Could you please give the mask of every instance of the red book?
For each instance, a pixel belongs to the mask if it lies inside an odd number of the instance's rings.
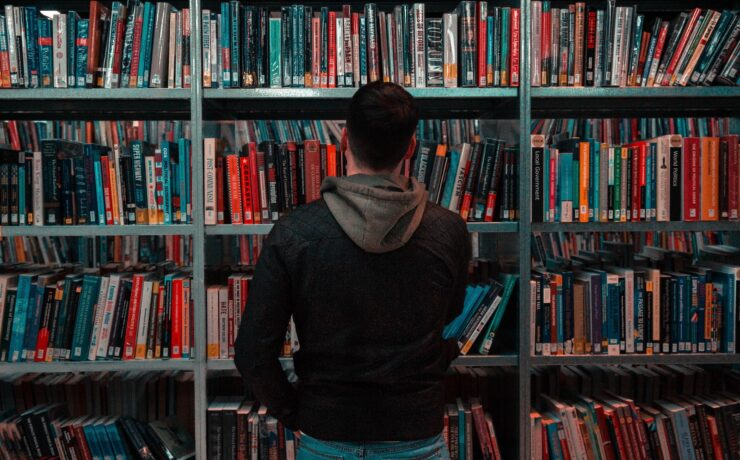
[[[635,73],[632,78],[632,84],[636,86],[641,86],[642,81],[642,77],[647,58],[648,49],[651,38],[651,34],[648,32],[643,32],[642,36],[641,47],[637,68]]]
[[[9,53],[6,48],[6,51],[0,51],[0,87],[7,88],[11,88],[10,71]],[[41,44],[41,38],[39,38],[39,44]]]
[[[320,143],[316,140],[308,140],[304,142],[305,170],[306,185],[305,187],[306,203],[309,203],[320,198],[321,172]]]
[[[606,456],[606,460],[616,460],[616,456],[607,423],[606,417],[603,406],[597,403],[594,406],[596,414],[596,420],[601,437],[602,443]]]
[[[706,417],[707,427],[708,427],[713,449],[714,456],[714,460],[721,460],[725,458],[716,420],[714,416],[708,415]]]
[[[126,329],[124,342],[123,359],[126,360],[134,359],[136,352],[136,343],[138,330],[139,314],[143,288],[144,274],[134,274],[132,278],[132,288],[127,320],[126,325]]]
[[[226,175],[227,175],[226,179],[228,183],[228,195],[229,215],[231,220],[231,224],[243,224],[242,220],[243,214],[241,200],[241,187],[239,169],[239,157],[235,154],[230,154],[225,156]]]
[[[9,133],[11,149],[15,150],[21,150],[20,138],[18,133],[17,124],[15,120],[8,120],[7,123],[7,128]],[[32,133],[36,130],[32,130]]]
[[[493,449],[485,419],[485,415],[479,399],[474,397],[471,401],[471,412],[473,419],[474,425],[477,435],[480,449],[483,454],[483,458],[493,458]]]
[[[223,157],[219,156],[216,159],[216,190],[217,212],[217,224],[222,224],[225,222],[224,201],[224,182],[223,178],[224,166],[224,161]]]
[[[135,19],[134,25],[133,38],[132,52],[130,74],[129,87],[136,87],[137,85],[138,70],[140,57],[141,40],[143,20],[143,16],[140,13]]]
[[[269,221],[269,205],[267,197],[267,177],[265,169],[265,162],[264,153],[258,150],[256,155],[257,167],[259,182],[259,199],[262,216],[261,218],[263,222]]]
[[[628,147],[632,150],[631,165],[631,177],[628,179],[631,180],[631,209],[628,213],[631,221],[636,222],[640,220],[640,202],[641,198],[640,187],[640,161],[641,151],[639,142]]]
[[[125,7],[122,7],[122,15],[119,16],[116,27],[116,36],[119,37],[116,41],[116,46],[114,52],[112,66],[112,84],[114,88],[119,86],[120,82],[121,65],[123,48],[124,41],[123,38],[126,16],[125,11]]]
[[[656,75],[652,71],[653,67],[657,70],[661,58],[668,32],[668,24],[666,21],[661,27],[656,44],[653,57],[651,64],[651,68],[646,85],[648,87],[654,86],[655,79]]]
[[[360,43],[359,32],[360,14],[357,12],[353,12],[351,16],[352,52],[353,85],[357,88],[360,84]],[[398,82],[402,84],[404,82]]]
[[[697,25],[698,19],[701,13],[701,8],[695,8],[692,12],[689,20],[683,31],[681,38],[674,52],[671,60],[661,83],[662,86],[668,86],[671,84],[671,80],[675,80],[673,75],[683,51],[694,28]]]
[[[297,159],[297,144],[293,141],[289,141],[287,144],[287,149],[291,179],[291,206],[295,209],[298,205],[298,200],[299,192],[298,188]]]
[[[511,8],[511,38],[509,43],[510,49],[510,87],[519,87],[520,61],[520,8]]]
[[[251,197],[252,213],[254,223],[261,223],[261,210],[259,184],[259,177],[257,163],[257,154],[256,143],[250,142],[247,146],[247,152],[249,160],[249,168],[252,199]]]
[[[549,86],[550,82],[549,80],[552,67],[551,60],[552,55],[551,51],[551,35],[549,32],[551,29],[551,21],[552,15],[550,10],[541,12],[541,29],[540,46],[541,60],[543,64],[541,72],[541,86]],[[514,48],[517,48],[517,60],[519,52],[518,48],[519,22],[519,12],[517,8],[516,19],[514,16],[514,9],[512,9],[511,16],[512,39],[510,43],[515,45],[510,46],[512,61],[514,57]],[[513,31],[516,26],[517,30],[517,41],[514,41]],[[513,75],[513,66],[511,68]]]
[[[241,190],[243,221],[244,224],[253,224],[254,222],[253,216],[252,197],[250,162],[248,156],[242,155],[239,158],[240,168]]]
[[[88,43],[89,43],[87,68],[86,77],[86,87],[92,87],[96,86],[96,74],[100,64],[101,52],[100,48],[102,35],[102,21],[110,19],[110,10],[97,0],[91,0],[90,5]]]
[[[685,137],[684,140],[682,176],[683,192],[683,221],[698,221],[700,216],[700,155],[701,149],[700,147],[701,139],[696,137]]]
[[[487,87],[487,20],[488,14],[486,1],[478,1],[477,6],[478,32],[478,51],[478,87]]]
[[[171,294],[170,300],[171,324],[171,337],[170,356],[173,360],[182,358],[182,326],[183,278],[172,278]]]
[[[111,200],[111,189],[109,169],[109,163],[107,155],[101,155],[100,160],[101,164],[102,180],[103,183],[104,195],[105,217],[107,225],[113,225],[113,218]]]
[[[162,158],[161,149],[156,149],[154,157],[155,159],[155,190],[157,213],[157,222],[148,222],[151,224],[164,224],[164,187],[162,167]]]
[[[605,407],[604,411],[606,418],[609,423],[613,428],[614,437],[616,441],[616,451],[622,453],[622,456],[627,455],[630,451],[626,448],[625,442],[623,438],[623,434],[619,420],[619,416],[617,414],[615,409],[606,409]]]
[[[327,144],[326,148],[327,152],[327,176],[336,177],[337,175],[337,154],[336,145],[332,144]]]
[[[191,38],[190,25],[190,13],[188,8],[184,8],[182,11],[182,23],[183,45],[182,81],[182,88],[191,88],[191,66],[189,58],[189,46]]]
[[[720,142],[726,142],[728,146],[728,169],[727,173],[728,187],[728,209],[729,219],[736,219],[740,218],[740,155],[738,151],[738,142],[740,142],[738,135],[725,136],[720,138]]]
[[[337,68],[336,63],[336,19],[336,12],[330,11],[328,15],[328,85],[327,83],[328,88],[334,88],[337,86],[336,77]]]

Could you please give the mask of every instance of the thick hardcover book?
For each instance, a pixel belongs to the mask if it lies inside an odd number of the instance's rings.
[[[426,21],[426,51],[427,49],[426,62],[427,66],[426,71],[426,86],[433,87],[440,87],[444,85],[443,70],[444,72],[443,47],[443,40],[442,19],[436,18],[428,18]]]
[[[95,86],[95,76],[101,61],[101,45],[103,30],[106,22],[110,17],[110,11],[100,0],[91,0],[90,4],[89,27],[89,33],[88,38],[89,42],[87,68],[85,80],[86,87],[91,87]]]
[[[460,85],[463,87],[473,87],[477,86],[476,81],[477,62],[476,58],[477,42],[476,11],[476,3],[471,1],[462,1],[458,7],[459,23],[459,46],[460,68]]]
[[[373,3],[369,3],[365,5],[365,16],[367,39],[366,38],[367,48],[367,56],[368,82],[373,82],[381,79],[381,71],[379,51],[378,29],[377,20],[378,13],[377,6]]]

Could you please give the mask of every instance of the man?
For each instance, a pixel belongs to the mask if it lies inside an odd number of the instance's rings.
[[[415,459],[448,458],[442,435],[444,402],[443,375],[457,349],[455,342],[442,340],[442,328],[462,311],[470,250],[467,226],[459,216],[427,201],[427,190],[415,180],[400,175],[402,164],[415,152],[418,110],[412,96],[397,85],[377,82],[359,89],[351,102],[340,146],[347,160],[347,177],[325,179],[321,188],[322,198],[291,213],[276,224],[265,242],[254,275],[244,317],[236,342],[236,364],[257,398],[285,427],[302,432],[298,459]],[[278,358],[291,314],[294,319],[300,346],[293,359],[299,382],[295,390],[282,372]]]

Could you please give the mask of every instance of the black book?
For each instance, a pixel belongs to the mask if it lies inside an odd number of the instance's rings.
[[[259,38],[259,10],[253,6],[247,6],[242,10],[243,18],[242,23],[243,27],[242,38],[243,36],[244,49],[242,53],[242,87],[250,88],[257,87],[259,81],[257,73],[257,51],[259,47],[257,42]]]
[[[223,434],[222,412],[220,405],[221,403],[216,400],[210,403],[207,410],[207,446],[208,458],[219,459],[224,458],[222,454]]]
[[[111,330],[111,341],[113,341],[113,359],[119,360],[122,358],[124,350],[124,345],[131,299],[132,283],[132,279],[123,279],[119,288],[120,292],[119,299],[119,308],[116,309],[118,314],[119,320],[116,328]]]
[[[293,86],[292,69],[292,58],[291,45],[293,37],[292,38],[291,15],[291,9],[288,5],[284,7],[281,7],[281,49],[282,71],[282,81],[283,87],[289,87]]]
[[[9,225],[10,191],[9,168],[8,163],[2,162],[4,163],[0,163],[0,225]]]
[[[39,331],[45,330],[50,331],[51,322],[55,308],[55,298],[56,286],[48,285],[44,287],[44,291],[42,303],[41,316]],[[46,360],[46,350],[37,350],[38,359]]]
[[[58,282],[55,291],[54,303],[50,312],[49,325],[49,337],[47,349],[47,353],[54,353],[58,340],[60,324],[59,323],[59,316],[61,313],[64,300],[66,294],[65,289],[67,285],[66,280]],[[60,297],[56,295],[56,289],[62,289]],[[55,356],[49,356],[46,358],[52,358]]]
[[[14,316],[15,302],[17,290],[14,286],[13,288],[9,288],[6,294],[2,327],[0,338],[0,361],[4,362],[8,360],[8,353],[10,341],[12,334],[12,325]]]
[[[158,335],[161,339],[161,358],[170,358],[171,340],[171,310],[172,288],[172,277],[165,277],[164,294],[164,308],[163,317],[161,321],[161,329]]]
[[[120,170],[123,177],[123,186],[121,189],[123,202],[124,202],[124,218],[126,224],[136,224],[136,207],[133,174],[133,159],[129,149],[122,147],[120,157]]]
[[[70,359],[72,342],[78,309],[83,280],[81,277],[76,277],[71,283],[70,287],[69,300],[64,328],[63,342],[61,353],[61,357],[66,360]]]
[[[473,216],[475,221],[483,221],[487,199],[490,188],[494,164],[497,158],[497,147],[498,141],[489,138],[485,140],[480,169],[478,173],[477,185],[473,201]]]
[[[52,327],[50,338],[50,344],[53,344],[54,354],[52,358],[56,360],[64,358],[63,352],[66,344],[66,330],[69,323],[68,319],[70,307],[70,301],[74,288],[73,284],[78,275],[68,275],[64,277],[63,286],[63,295],[57,310],[57,317]]]
[[[304,6],[303,16],[304,20],[303,28],[304,28],[303,34],[304,54],[303,58],[304,68],[304,85],[307,87],[312,85],[312,73],[313,41],[312,26],[313,8],[310,6]]]
[[[297,144],[296,159],[296,164],[297,172],[296,183],[297,201],[299,206],[305,204],[305,189],[306,185],[305,164],[305,148],[303,143]]]
[[[41,151],[43,170],[42,182],[44,215],[43,220],[44,225],[57,225],[61,223],[61,181],[59,177],[57,158],[57,140],[41,140]]]
[[[34,219],[33,212],[33,152],[25,152],[22,156],[22,160],[25,170],[25,183],[21,185],[25,187],[25,196],[27,197],[25,207],[21,212],[25,212],[25,224],[30,225],[32,224]],[[29,201],[28,197],[32,197]]]
[[[278,186],[277,179],[275,145],[269,141],[264,141],[259,146],[259,151],[264,152],[265,162],[265,167],[267,178],[267,191],[269,218],[271,221],[276,222],[279,216]]]
[[[120,431],[125,434],[126,437],[136,453],[138,454],[140,460],[158,460],[154,456],[150,448],[137,428],[136,422],[133,418],[126,416],[119,418],[117,423],[121,429]]]
[[[477,35],[476,12],[476,2],[472,1],[462,1],[458,7],[459,27],[459,61],[460,67],[459,78],[461,87],[476,87],[477,65]]]
[[[7,166],[9,166],[9,221],[9,225],[19,225],[19,163],[15,160]]]
[[[118,290],[113,311],[113,318],[111,324],[109,336],[108,347],[106,354],[106,358],[110,359],[115,357],[115,350],[117,345],[119,330],[122,328],[121,323],[124,323],[123,327],[125,330],[125,324],[127,315],[128,299],[126,293],[126,286],[128,286],[128,290],[130,294],[131,283],[130,279],[120,278],[119,283]]]
[[[431,176],[428,184],[429,196],[429,201],[435,203],[439,202],[440,191],[444,188],[443,185],[444,175],[448,161],[447,153],[445,148],[444,155],[439,155],[435,153],[432,157],[430,154],[430,160],[433,160],[433,165],[431,165]],[[439,152],[439,145],[438,150]]]

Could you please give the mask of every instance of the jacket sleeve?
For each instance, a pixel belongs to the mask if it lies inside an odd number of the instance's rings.
[[[268,408],[269,412],[290,429],[297,430],[296,415],[297,402],[296,391],[289,382],[280,364],[279,358],[292,310],[290,294],[290,279],[284,261],[281,256],[278,244],[280,238],[273,233],[263,246],[251,285],[246,307],[235,344],[235,363],[238,370],[252,390],[257,400]]]

